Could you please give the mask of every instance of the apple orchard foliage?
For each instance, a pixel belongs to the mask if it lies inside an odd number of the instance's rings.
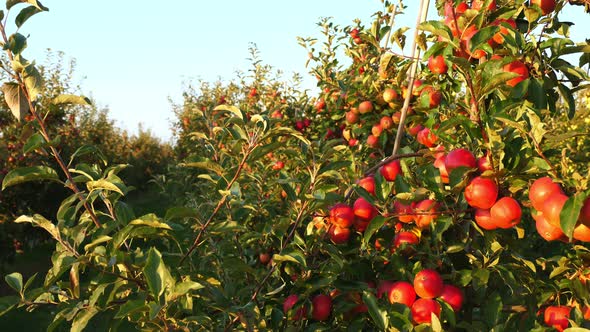
[[[405,50],[405,28],[389,27],[392,6],[387,1],[368,26],[361,22],[342,28],[325,19],[320,23],[325,40],[299,39],[309,52],[309,64],[322,92],[315,98],[299,91],[295,82],[281,82],[252,50],[253,68],[236,82],[187,88],[183,104],[176,107],[177,154],[183,163],[168,176],[182,184],[174,190],[181,205],[172,207],[163,215],[137,215],[124,198],[131,190],[118,175],[124,165],[85,164],[54,149],[36,98],[41,83],[33,63],[22,58],[26,38],[15,32],[3,40],[10,59],[3,67],[11,74],[2,88],[8,105],[15,116],[34,115],[39,133],[35,148],[47,150],[56,159],[73,160],[69,168],[40,166],[12,169],[3,179],[3,188],[34,180],[49,180],[72,191],[54,216],[34,214],[17,218],[15,223],[30,223],[47,231],[56,240],[50,271],[35,278],[15,272],[4,278],[19,295],[0,298],[0,316],[15,310],[46,310],[54,316],[49,331],[66,326],[78,332],[90,324],[122,330],[341,330],[547,330],[589,325],[590,252],[587,242],[576,240],[575,230],[589,223],[588,122],[570,122],[589,112],[581,91],[588,83],[589,45],[568,40],[568,30],[580,28],[564,21],[559,12],[568,2],[558,1],[553,11],[521,1],[436,1],[441,18],[421,23],[418,44],[424,52],[412,91],[407,86],[411,58],[385,49],[386,43]],[[15,17],[19,26],[34,13],[47,9],[36,1],[9,1],[6,6],[22,12]],[[391,156],[405,98],[411,98],[398,155]],[[560,198],[530,191],[535,180],[547,177]],[[542,217],[560,234],[557,241],[546,241],[537,225]],[[43,104],[85,103],[84,99],[66,95]],[[338,51],[352,60],[350,65],[341,65]]]

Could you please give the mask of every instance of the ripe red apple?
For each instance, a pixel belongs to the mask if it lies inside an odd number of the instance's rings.
[[[437,317],[440,317],[441,307],[437,301],[433,299],[428,299],[420,298],[414,302],[411,308],[412,319],[416,324],[431,323],[431,316],[433,312]]]
[[[528,69],[525,64],[517,60],[512,62],[505,65],[504,64],[503,70],[506,72],[512,72],[517,74],[520,75],[516,77],[511,79],[506,82],[507,85],[513,87],[515,86],[522,81],[528,78],[529,77],[529,73]]]
[[[412,232],[407,231],[403,231],[398,233],[397,233],[394,238],[394,242],[393,243],[394,249],[398,248],[402,245],[405,244],[414,245],[419,243],[419,239],[417,235]]]
[[[441,102],[442,98],[442,93],[431,86],[428,86],[423,88],[420,95],[423,96],[427,96],[428,100],[428,104],[430,108],[434,108],[439,106]]]
[[[341,244],[346,243],[350,240],[351,232],[350,228],[343,228],[333,225],[329,228],[328,234],[329,232],[330,239],[333,243],[337,244]]]
[[[285,315],[288,315],[288,312],[294,307],[297,302],[299,298],[297,294],[292,294],[286,298],[283,304],[283,311]],[[304,318],[307,314],[307,309],[304,305],[295,312],[291,318],[293,320],[300,320]]]
[[[280,170],[284,168],[284,162],[282,161],[277,161],[272,167],[273,170]]]
[[[443,74],[447,73],[448,69],[448,67],[443,56],[441,55],[437,55],[439,56],[431,56],[428,61],[428,67],[432,73],[437,74]]]
[[[438,140],[438,137],[428,128],[423,128],[417,135],[417,140],[420,144],[424,145],[429,148],[434,146]]]
[[[444,152],[444,148],[440,151],[442,152],[437,152],[435,155],[435,161],[433,162],[433,166],[438,169],[443,183],[449,183],[449,175],[447,170],[446,169],[445,162],[446,156]]]
[[[567,241],[567,238],[560,228],[554,226],[547,222],[546,218],[543,216],[542,212],[532,213],[532,216],[535,222],[536,229],[540,236],[544,238],[547,241],[554,241],[558,240],[563,241]]]
[[[366,141],[368,146],[373,148],[377,148],[379,144],[379,139],[375,136],[371,134],[367,137],[367,141]]]
[[[412,204],[404,204],[398,200],[394,200],[393,207],[394,213],[398,215],[397,216],[398,220],[404,223],[410,223],[415,220],[414,219],[413,208]]]
[[[373,176],[368,176],[364,178],[363,178],[358,181],[358,185],[363,188],[369,193],[373,195],[375,195],[375,180]]]
[[[315,104],[315,107],[318,112],[321,112],[326,107],[326,103],[324,99],[322,98],[321,98],[317,100]]]
[[[554,0],[531,0],[531,5],[535,5],[541,8],[543,15],[546,15],[554,11],[556,6],[556,1]]]
[[[352,38],[356,38],[359,37],[359,30],[357,28],[353,28],[350,32],[351,33],[349,33]]]
[[[383,100],[387,103],[391,103],[392,102],[398,98],[398,92],[391,88],[386,88],[383,92],[382,96]]]
[[[560,221],[560,214],[565,204],[569,197],[559,191],[552,194],[545,200],[540,210],[543,214],[548,223],[556,227],[561,228]]]
[[[413,307],[412,306],[416,299],[416,294],[412,285],[408,282],[402,281],[398,281],[393,284],[389,290],[388,297],[390,303],[399,303],[404,304],[409,307]]]
[[[373,125],[371,132],[375,137],[379,137],[381,134],[383,130],[383,128],[380,123],[376,123],[378,124]]]
[[[373,111],[373,105],[371,101],[364,101],[359,104],[358,109],[361,114],[369,113],[369,112]]]
[[[396,180],[394,179],[399,175],[403,175],[400,162],[399,159],[398,160],[394,160],[388,163],[381,166],[379,170],[384,179],[391,182]]]
[[[469,151],[463,148],[459,148],[449,152],[445,158],[445,166],[446,170],[449,174],[455,169],[459,167],[476,168],[477,164],[476,160],[473,154]]]
[[[312,319],[319,321],[324,321],[328,319],[331,313],[332,305],[332,300],[330,296],[321,294],[314,297],[312,301]]]
[[[516,23],[513,19],[498,19],[493,22],[492,25],[499,26],[500,30],[499,32],[498,32],[493,36],[491,41],[492,41],[497,44],[503,44],[504,42],[504,36],[508,35],[509,31],[504,25],[506,24],[510,26],[514,29],[516,29],[517,28]]]
[[[419,124],[415,124],[415,125],[408,127],[407,130],[408,134],[415,137],[424,127],[423,126]]]
[[[476,49],[473,53],[470,49],[471,47],[471,40],[474,35],[479,31],[475,25],[472,25],[467,28],[464,31],[461,38],[461,41],[463,48],[467,54],[473,58],[478,59],[482,58],[483,57],[487,54],[484,50],[480,49]]]
[[[416,214],[414,219],[418,227],[422,229],[428,228],[432,222],[436,219],[438,210],[438,204],[435,200],[427,199],[420,202],[416,205],[414,209]]]
[[[377,209],[370,203],[360,196],[355,202],[353,206],[354,215],[357,217],[366,221],[369,221],[373,219],[378,213]]]
[[[561,187],[556,183],[549,177],[544,177],[538,179],[534,181],[529,190],[529,198],[533,206],[537,211],[541,211],[543,207],[545,202],[553,193],[558,192],[562,192]]]
[[[479,11],[480,10],[482,9],[485,2],[485,0],[473,0],[471,4],[471,8]],[[496,10],[497,6],[496,1],[494,0],[488,5],[487,10],[492,11],[492,10]]]
[[[521,208],[518,202],[514,199],[510,197],[504,197],[500,199],[491,207],[490,212],[491,218],[496,225],[500,228],[506,229],[514,226],[520,223],[522,212]]]
[[[441,293],[440,298],[451,306],[454,312],[459,312],[461,308],[464,301],[464,297],[463,293],[460,288],[449,284],[445,284]]]
[[[479,171],[483,173],[484,172],[489,170],[493,170],[490,160],[488,156],[484,156],[477,159],[477,166]]]
[[[544,312],[544,321],[546,325],[554,328],[559,331],[563,331],[570,325],[568,320],[570,316],[571,307],[565,306],[548,306]]]
[[[437,271],[430,269],[424,269],[417,273],[414,279],[413,283],[416,294],[420,297],[424,299],[432,299],[437,297],[441,295],[444,286],[443,279]]]
[[[587,198],[584,203],[581,209],[579,217],[575,229],[574,227],[573,237],[574,239],[585,242],[590,242],[590,198]]]
[[[353,225],[355,216],[353,208],[352,208],[346,204],[342,203],[336,203],[330,210],[330,219],[331,223],[338,227],[343,228],[347,228]]]
[[[259,255],[259,260],[261,264],[265,265],[269,263],[271,259],[271,255],[267,252],[261,252]]]
[[[388,130],[392,128],[393,128],[394,124],[393,119],[389,116],[383,116],[380,120],[380,124],[383,130]]]
[[[480,176],[475,178],[469,183],[465,189],[464,194],[466,200],[469,205],[481,209],[489,209],[493,206],[496,201],[498,194],[499,190],[497,185],[492,179],[486,178]]]
[[[498,227],[491,218],[490,210],[489,209],[483,210],[485,209],[476,209],[475,212],[475,221],[479,227],[480,226],[482,229],[489,230],[493,230],[498,228]]]
[[[347,123],[352,124],[358,123],[359,119],[359,117],[358,113],[355,113],[351,111],[347,111],[345,115],[346,121]]]

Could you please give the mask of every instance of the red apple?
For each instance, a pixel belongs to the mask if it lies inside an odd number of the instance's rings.
[[[498,228],[498,227],[493,221],[491,218],[490,210],[488,209],[485,210],[481,209],[476,209],[475,212],[475,221],[479,227],[480,226],[482,229],[489,230],[493,230]]]
[[[548,306],[544,312],[544,321],[546,325],[554,328],[559,331],[563,331],[570,325],[568,320],[570,316],[571,307],[565,306]]]
[[[420,144],[424,145],[429,148],[434,146],[438,140],[438,137],[428,128],[423,128],[417,135],[417,140]]]
[[[490,160],[488,156],[484,156],[477,159],[477,166],[479,171],[483,173],[483,172],[491,170],[493,170]]]
[[[444,286],[443,279],[437,271],[430,269],[424,269],[417,273],[414,279],[413,283],[416,294],[420,297],[424,299],[432,299],[437,297],[441,295]]]
[[[421,96],[427,96],[428,98],[428,105],[430,108],[434,108],[439,106],[441,102],[442,98],[442,93],[431,86],[426,86],[428,87],[424,87],[421,91]]]
[[[338,227],[345,228],[352,226],[355,216],[353,208],[343,203],[336,203],[330,210],[330,219],[331,223]]]
[[[521,208],[518,202],[514,199],[510,197],[503,197],[496,202],[491,208],[490,213],[492,221],[500,228],[507,229],[512,227],[520,223],[522,212]]]
[[[531,5],[535,5],[541,8],[543,15],[546,15],[554,11],[556,6],[556,1],[554,0],[531,0]]]
[[[431,316],[433,312],[437,317],[440,317],[441,307],[439,303],[435,300],[431,299],[426,299],[422,298],[415,301],[411,308],[411,312],[413,321],[417,324],[421,324],[425,323],[430,324],[431,322]]]
[[[321,112],[326,107],[326,103],[324,99],[322,98],[319,98],[315,104],[315,107],[318,112]]]
[[[517,60],[507,64],[502,69],[506,72],[511,72],[519,75],[511,79],[506,82],[507,85],[513,87],[522,81],[529,77],[529,73],[528,69],[525,64]]]
[[[346,121],[347,123],[352,124],[358,123],[359,119],[359,117],[358,113],[355,113],[351,111],[347,111],[345,115]]]
[[[389,116],[383,116],[380,120],[380,124],[382,128],[382,129],[387,130],[393,128],[394,124],[393,119]]]
[[[545,201],[540,210],[543,214],[548,223],[556,227],[561,228],[560,219],[560,214],[565,204],[568,199],[568,197],[560,191],[552,193]]]
[[[359,104],[358,109],[361,114],[369,113],[369,112],[373,111],[373,105],[371,101],[364,101]]]
[[[394,200],[393,207],[394,213],[398,215],[397,216],[398,220],[404,223],[410,223],[415,220],[414,219],[413,208],[412,204],[404,204],[398,200]]]
[[[454,312],[458,312],[461,308],[464,301],[464,297],[463,293],[460,288],[449,284],[445,284],[441,293],[440,298],[451,306]]]
[[[469,205],[476,208],[483,209],[489,209],[493,206],[496,201],[498,194],[499,189],[495,182],[491,179],[479,176],[475,178],[469,183],[465,189],[464,194],[466,200]]]
[[[476,10],[480,10],[482,9],[485,2],[485,0],[473,0],[471,4],[471,8]],[[488,5],[487,10],[492,11],[492,10],[496,10],[497,6],[497,5],[495,0]]]
[[[396,234],[394,238],[394,242],[393,243],[394,249],[398,248],[402,245],[406,244],[410,245],[414,245],[419,243],[419,239],[417,235],[412,232],[407,231],[403,231]]]
[[[504,36],[508,35],[509,31],[504,25],[508,25],[515,29],[517,28],[516,23],[513,19],[497,19],[499,20],[495,20],[492,24],[493,25],[499,26],[500,30],[500,31],[496,33],[493,37],[491,41],[492,41],[497,44],[503,44],[504,42]]]
[[[449,174],[455,169],[459,167],[476,168],[477,164],[476,160],[473,154],[469,151],[463,148],[459,148],[461,149],[456,149],[448,153],[445,158],[445,166],[446,170]]]
[[[428,67],[432,73],[437,74],[444,74],[448,71],[448,67],[443,56],[441,55],[437,55],[439,56],[431,56],[428,61]]]
[[[375,137],[379,137],[381,134],[383,130],[383,128],[380,123],[376,123],[378,124],[373,125],[371,132]]]
[[[574,239],[585,242],[590,242],[590,198],[587,198],[584,203],[581,209],[579,217],[575,229],[574,227],[573,237]]]
[[[353,206],[354,215],[357,217],[366,221],[369,221],[373,219],[378,213],[377,209],[370,203],[360,196],[355,202]]]
[[[373,195],[375,195],[375,180],[373,176],[368,176],[364,178],[363,178],[358,181],[358,185],[363,188],[369,193]]]
[[[544,238],[547,241],[554,241],[558,240],[563,241],[567,241],[567,238],[560,228],[552,225],[548,223],[546,219],[541,212],[531,214],[535,222],[536,229],[540,236]]]
[[[329,229],[328,233],[332,242],[336,244],[341,244],[346,243],[350,240],[351,232],[350,228],[343,228],[333,225],[329,228]]]
[[[436,219],[438,210],[438,204],[435,200],[427,199],[420,202],[416,205],[414,209],[416,214],[414,218],[417,226],[422,229],[428,228],[432,222]]]
[[[292,294],[286,298],[283,304],[283,312],[284,312],[286,316],[290,310],[294,307],[297,302],[299,298],[297,294]],[[295,312],[291,318],[293,320],[300,320],[304,318],[307,314],[307,309],[304,305]]]
[[[467,28],[464,31],[461,38],[461,42],[465,51],[468,55],[472,57],[472,58],[479,59],[483,57],[487,54],[484,50],[480,49],[477,49],[472,52],[470,49],[471,47],[471,40],[474,35],[478,32],[478,30],[475,25],[472,25]]]
[[[328,319],[331,313],[332,305],[332,300],[330,296],[321,294],[314,297],[312,301],[312,319],[319,321],[324,321]]]
[[[398,94],[394,89],[390,88],[386,88],[383,92],[382,97],[385,102],[388,103],[392,102],[398,98]]]
[[[562,192],[561,187],[550,178],[548,177],[544,177],[538,179],[534,181],[529,190],[529,198],[533,206],[537,211],[541,211],[543,207],[545,202],[553,193],[558,192]]]
[[[371,134],[367,137],[367,141],[366,141],[368,146],[373,148],[377,148],[379,144],[379,139],[375,136]]]
[[[399,175],[403,175],[400,162],[399,159],[398,160],[394,160],[388,163],[381,166],[379,170],[384,179],[391,182],[396,180],[394,179]]]
[[[388,297],[390,303],[399,303],[404,304],[410,308],[416,299],[416,294],[412,285],[408,282],[402,281],[398,281],[393,284],[389,290]]]

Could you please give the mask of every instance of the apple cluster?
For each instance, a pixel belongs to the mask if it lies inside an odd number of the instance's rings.
[[[560,185],[556,183],[549,177],[543,177],[534,181],[529,190],[529,198],[533,208],[532,215],[538,232],[546,241],[553,241],[557,240],[566,242],[569,240],[562,230],[560,214],[565,204],[569,197],[563,191]],[[586,242],[590,242],[590,198],[585,200],[573,232],[573,238],[580,241]]]

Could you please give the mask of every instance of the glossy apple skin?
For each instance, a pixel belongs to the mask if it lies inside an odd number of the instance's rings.
[[[404,304],[410,308],[416,299],[416,294],[412,285],[408,282],[403,281],[399,281],[394,283],[389,290],[388,297],[390,303],[400,303]]]
[[[446,170],[449,174],[455,169],[459,167],[476,168],[477,166],[477,162],[473,154],[469,151],[463,148],[459,148],[461,149],[456,149],[448,153],[445,158],[445,166]]]
[[[393,244],[394,248],[398,248],[402,245],[405,244],[409,244],[414,245],[419,243],[419,239],[417,235],[412,232],[406,231],[404,231],[399,233],[394,237],[394,241]]]
[[[443,74],[447,73],[448,69],[448,66],[446,65],[444,57],[441,55],[437,55],[439,56],[431,56],[428,61],[428,67],[432,73],[437,74]]]
[[[556,183],[549,177],[543,177],[534,181],[530,187],[529,192],[529,198],[533,206],[537,211],[541,211],[545,202],[553,193],[558,192],[562,192],[561,187]]]
[[[414,209],[416,213],[414,220],[415,220],[416,225],[422,229],[428,228],[432,222],[436,219],[438,210],[438,203],[433,200],[428,199],[422,201],[417,204]]]
[[[548,223],[556,227],[561,228],[560,219],[560,214],[565,204],[569,197],[560,192],[553,192],[544,202],[540,210],[543,214]]]
[[[571,311],[571,307],[563,306],[548,306],[544,312],[544,321],[546,325],[554,328],[559,331],[565,330],[569,325],[568,319]]]
[[[399,160],[394,160],[382,166],[379,170],[381,174],[386,181],[391,181],[389,182],[395,181],[395,178],[402,173],[401,165]]]
[[[492,179],[481,177],[476,177],[469,183],[465,189],[464,194],[466,200],[469,205],[476,208],[483,209],[489,209],[493,206],[496,201],[498,195],[499,189],[496,183]]]
[[[292,307],[296,304],[299,298],[297,294],[292,294],[286,298],[283,304],[283,311],[286,316],[287,314]],[[307,314],[307,307],[303,306],[297,310],[290,319],[294,320],[300,320],[304,318]]]
[[[438,297],[442,294],[443,286],[444,286],[443,279],[437,271],[430,269],[424,269],[417,273],[414,279],[413,283],[416,294],[420,297],[424,299],[432,299]]]
[[[411,308],[412,319],[416,324],[431,323],[431,314],[434,313],[438,317],[440,317],[441,307],[437,301],[433,299],[428,299],[420,298],[414,302]]]
[[[378,213],[377,209],[370,203],[360,196],[355,202],[353,206],[354,215],[359,218],[363,220],[368,221],[372,220]]]
[[[330,220],[332,224],[338,227],[343,228],[347,228],[352,226],[354,221],[355,216],[353,208],[343,203],[336,203],[330,210]]]
[[[476,209],[475,214],[475,218],[474,218],[478,226],[486,230],[494,230],[498,228],[498,227],[493,221],[491,217],[490,211],[488,208],[487,210],[481,209]]]
[[[330,296],[321,294],[314,297],[312,301],[312,319],[319,321],[324,321],[328,319],[331,313],[332,307],[332,300]]]
[[[502,68],[506,72],[512,72],[520,75],[507,81],[506,80],[506,84],[511,87],[515,87],[519,83],[529,77],[529,73],[528,69],[525,64],[517,60],[507,64]]]
[[[503,197],[496,202],[490,209],[490,214],[493,221],[499,228],[507,229],[512,227],[520,223],[522,212],[520,205],[516,200],[510,197]]]
[[[552,225],[548,223],[542,212],[532,213],[532,216],[535,221],[535,226],[538,233],[542,237],[547,241],[557,241],[555,240],[563,241],[567,241],[567,238],[560,228]]]
[[[351,232],[350,228],[342,228],[332,225],[334,226],[331,226],[328,233],[332,242],[336,244],[343,244],[348,242],[350,238],[351,234]]]
[[[363,178],[358,181],[358,185],[363,188],[369,193],[372,195],[375,195],[375,180],[373,176],[368,176],[364,178]]]
[[[444,301],[449,304],[455,313],[459,312],[461,310],[464,300],[464,295],[461,289],[453,285],[445,284],[441,293],[440,298]]]
[[[537,5],[541,8],[543,15],[547,15],[551,13],[555,10],[556,5],[556,1],[554,0],[531,0],[531,4]]]

